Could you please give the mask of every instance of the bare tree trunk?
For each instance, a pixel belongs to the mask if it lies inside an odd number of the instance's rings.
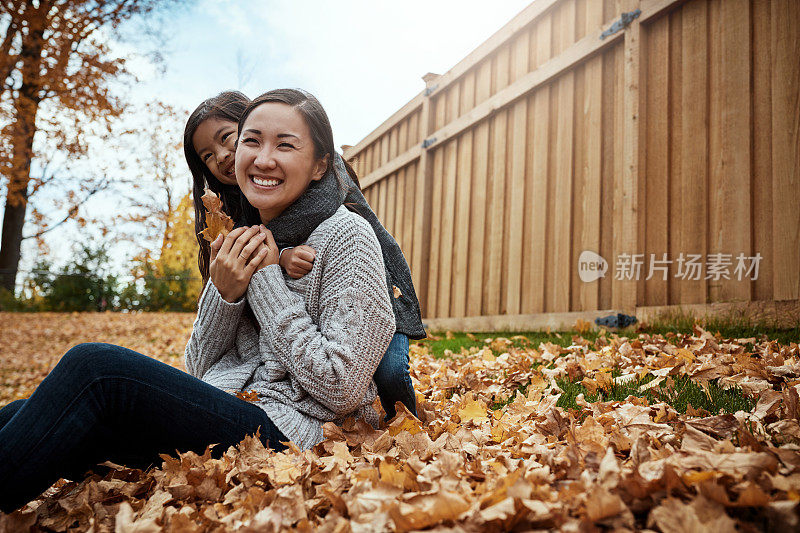
[[[11,291],[15,289],[16,278],[20,257],[22,230],[26,213],[27,204],[23,203],[18,205],[13,205],[7,204],[4,214],[2,233],[2,241],[0,251],[0,286]]]
[[[11,130],[12,156],[11,167],[8,176],[7,196],[0,245],[0,287],[14,291],[19,264],[23,229],[27,207],[34,137],[36,130],[36,118],[40,102],[38,78],[43,44],[43,26],[32,27],[23,45],[20,56],[23,62],[22,71],[22,82],[14,102],[15,123]]]

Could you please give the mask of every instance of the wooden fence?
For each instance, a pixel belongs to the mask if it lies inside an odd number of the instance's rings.
[[[345,158],[355,163],[366,197],[386,227],[397,238],[409,262],[426,318],[540,314],[728,301],[798,300],[800,296],[800,2],[794,0],[537,0],[443,76],[426,75],[426,88],[354,147],[345,147]],[[578,259],[585,249],[605,258],[609,271],[597,281],[585,282],[579,278]],[[702,268],[699,278],[689,268],[692,253]],[[629,25],[615,32],[615,25],[624,15]],[[627,264],[641,268],[639,277]]]

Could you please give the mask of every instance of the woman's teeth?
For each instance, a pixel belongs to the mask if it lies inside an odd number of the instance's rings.
[[[254,183],[261,186],[270,187],[278,186],[281,182],[281,180],[275,179],[264,179],[256,177],[253,178]]]

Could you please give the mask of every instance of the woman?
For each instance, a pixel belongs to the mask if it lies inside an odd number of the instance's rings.
[[[373,213],[360,191],[355,171],[334,150],[332,164],[322,179],[313,183],[309,192],[288,208],[280,219],[271,221],[267,226],[273,233],[281,249],[279,263],[291,278],[298,279],[310,272],[317,250],[303,244],[313,229],[330,216],[343,204],[366,219],[372,227],[380,243],[385,266],[387,291],[391,296],[397,330],[374,376],[386,421],[395,415],[395,403],[400,401],[416,416],[416,400],[409,372],[409,339],[425,338],[420,309],[407,263],[398,245]],[[231,171],[236,151],[236,126],[249,100],[240,92],[228,91],[202,102],[188,118],[184,135],[184,148],[187,162],[193,175],[197,235],[206,227],[200,200],[205,184],[221,196],[226,210],[236,220],[242,211],[238,189]],[[198,264],[205,283],[208,277],[209,243],[198,236],[199,248]],[[250,212],[251,223],[259,219]]]
[[[14,402],[0,411],[0,511],[10,512],[25,504],[60,477],[74,477],[106,459],[143,469],[159,460],[157,454],[189,449],[202,452],[208,444],[219,443],[214,456],[258,429],[265,444],[280,450],[289,439],[305,450],[322,440],[322,424],[352,416],[377,424],[377,416],[370,406],[376,394],[372,376],[395,331],[394,313],[386,288],[380,245],[366,220],[342,207],[312,231],[306,242],[319,252],[311,272],[299,280],[286,280],[278,264],[278,246],[265,224],[277,219],[327,173],[334,149],[327,115],[314,97],[295,90],[278,90],[264,94],[249,105],[237,126],[243,143],[234,163],[237,182],[261,224],[238,228],[211,244],[208,282],[200,299],[198,314],[185,354],[188,374],[127,349],[105,344],[82,344],[70,350],[27,400]],[[241,400],[222,389],[255,390],[259,398],[255,404]]]

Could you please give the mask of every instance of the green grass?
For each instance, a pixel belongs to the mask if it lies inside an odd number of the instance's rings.
[[[677,333],[692,334],[694,323],[698,323],[706,330],[713,334],[718,334],[722,337],[731,339],[755,337],[759,341],[765,337],[771,340],[775,340],[782,344],[800,343],[800,325],[790,328],[780,328],[767,321],[754,321],[741,313],[731,312],[727,316],[698,319],[688,312],[676,311],[662,315],[639,329],[642,333],[659,334]]]
[[[631,396],[646,399],[649,404],[664,401],[680,413],[685,413],[690,404],[696,410],[704,409],[712,415],[723,413],[734,413],[740,410],[750,412],[756,405],[756,399],[745,396],[740,388],[721,388],[715,380],[708,383],[708,394],[695,382],[685,376],[676,376],[650,389],[639,392],[641,386],[653,380],[654,376],[648,375],[640,379],[618,384],[613,383],[609,390],[598,389],[594,394],[590,394],[587,388],[578,381],[572,382],[565,379],[557,380],[557,384],[564,392],[556,405],[566,409],[578,409],[575,399],[581,392],[588,403],[600,401],[622,401]]]
[[[438,358],[445,356],[445,351],[449,350],[456,354],[460,353],[462,346],[468,350],[472,347],[481,348],[488,345],[483,341],[488,338],[496,339],[500,337],[512,340],[512,346],[537,348],[541,342],[549,342],[564,347],[570,346],[574,335],[578,335],[577,331],[564,331],[547,333],[542,331],[533,331],[531,332],[488,332],[470,334],[466,332],[451,332],[452,338],[446,338],[446,332],[436,332],[430,333],[428,338],[420,341],[414,341],[429,348],[431,354]],[[593,330],[585,333],[581,336],[592,343],[599,337],[599,331]],[[524,336],[525,340],[519,339]]]
[[[705,390],[699,384],[684,376],[673,377],[648,390],[639,392],[639,388],[653,379],[651,374],[640,379],[618,384],[613,384],[609,390],[599,390],[592,394],[578,381],[572,382],[566,379],[556,381],[564,391],[557,405],[567,409],[578,409],[574,399],[582,392],[587,402],[606,401],[622,401],[631,396],[645,399],[650,404],[664,401],[681,413],[685,413],[690,404],[694,409],[707,411],[712,415],[720,413],[734,413],[740,410],[751,411],[755,407],[756,399],[745,396],[740,388],[721,388],[716,381],[709,381]],[[641,333],[668,335],[673,334],[692,334],[694,324],[699,322],[706,331],[731,339],[755,337],[757,343],[766,339],[775,340],[782,344],[800,341],[800,325],[790,329],[774,327],[765,323],[754,323],[740,316],[702,320],[698,321],[691,315],[683,313],[675,313],[660,317],[648,324],[639,324],[614,332],[621,336],[634,337]],[[548,342],[564,347],[572,344],[576,331],[545,332],[541,331],[507,332],[476,333],[458,332],[443,332],[433,332],[428,339],[416,342],[428,347],[433,356],[438,358],[445,357],[448,350],[454,354],[459,354],[461,349],[480,348],[487,346],[484,339],[501,337],[513,341],[509,346],[537,348],[541,342]],[[593,329],[580,335],[588,341],[594,342],[602,331]],[[493,411],[501,408],[513,400],[513,393],[507,400],[495,402],[492,406]],[[524,395],[527,391],[527,387],[523,385],[518,388]],[[617,377],[620,370],[614,369],[611,376]]]

